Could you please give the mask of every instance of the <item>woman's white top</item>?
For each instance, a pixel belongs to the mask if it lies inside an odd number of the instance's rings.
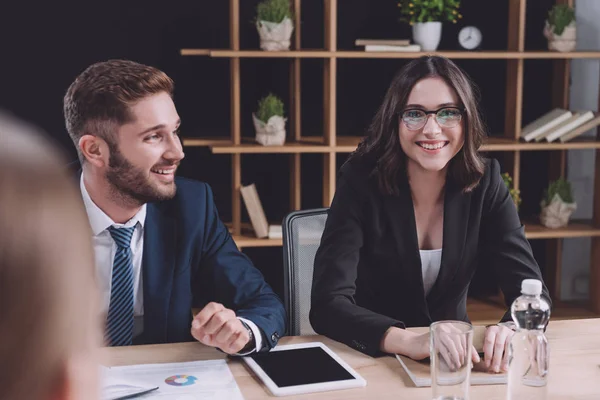
[[[440,269],[442,253],[442,249],[436,249],[432,250],[419,250],[421,259],[423,283],[426,297],[428,295],[438,277]]]

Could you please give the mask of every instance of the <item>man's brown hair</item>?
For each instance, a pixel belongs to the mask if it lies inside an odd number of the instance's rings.
[[[64,115],[67,130],[76,147],[81,163],[85,162],[79,147],[79,139],[86,134],[98,136],[112,145],[116,145],[116,132],[118,127],[133,120],[129,107],[148,96],[164,92],[173,97],[174,82],[163,72],[156,68],[127,60],[111,60],[91,65],[76,78],[69,88],[64,98]]]

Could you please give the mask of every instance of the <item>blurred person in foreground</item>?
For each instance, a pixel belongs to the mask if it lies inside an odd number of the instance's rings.
[[[100,343],[100,332],[93,274],[93,253],[86,214],[75,186],[65,170],[63,161],[54,148],[31,128],[5,115],[0,114],[0,225],[0,359],[2,364],[0,376],[0,400],[33,400],[96,399],[98,391],[97,376],[97,349]]]

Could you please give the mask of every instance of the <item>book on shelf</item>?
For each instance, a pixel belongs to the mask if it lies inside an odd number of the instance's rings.
[[[545,141],[551,142],[557,139],[564,134],[593,119],[594,115],[593,111],[581,111],[573,114],[573,116],[562,123],[558,126],[548,131],[545,135]]]
[[[546,139],[548,135],[554,132],[565,132],[564,127],[568,128],[573,126],[573,121],[575,121],[582,115],[578,112],[573,112],[571,116],[557,125],[551,128],[546,130],[540,134],[534,139],[536,142],[540,142]]]
[[[279,239],[283,237],[282,232],[282,226],[280,225],[269,225],[268,234],[268,238],[271,239]]]
[[[573,139],[579,136],[600,125],[600,113],[595,113],[594,118],[559,137],[559,141],[563,143]]]
[[[527,125],[522,129],[521,136],[524,140],[528,142],[533,140],[544,133],[572,116],[572,112],[564,109],[556,108],[536,119]]]
[[[355,46],[380,45],[406,46],[410,44],[410,39],[355,39]]]
[[[269,226],[259,197],[254,183],[246,186],[242,186],[240,190],[245,205],[254,231],[257,238],[264,238],[268,237],[269,231]]]
[[[379,51],[386,52],[417,52],[421,51],[421,46],[416,44],[411,45],[400,46],[392,45],[365,45],[365,52],[375,52]]]
[[[430,363],[428,359],[421,361],[416,361],[402,355],[396,355],[397,359],[415,386],[420,387],[428,387],[432,384],[430,367]],[[502,373],[494,374],[486,371],[483,362],[474,365],[471,371],[470,385],[482,385],[503,384],[507,384],[507,373]],[[473,345],[478,352],[482,352],[486,326],[474,326],[473,339]]]

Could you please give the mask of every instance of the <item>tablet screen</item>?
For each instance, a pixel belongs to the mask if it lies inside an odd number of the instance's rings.
[[[349,380],[355,380],[354,376],[352,375],[320,347],[304,348],[276,351],[254,354],[250,356],[264,371],[278,387],[286,387],[327,382]]]

